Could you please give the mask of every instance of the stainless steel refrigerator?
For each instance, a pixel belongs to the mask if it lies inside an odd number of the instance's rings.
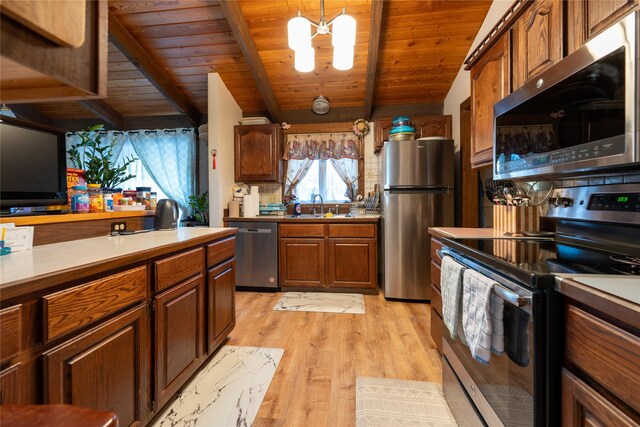
[[[429,137],[412,141],[386,142],[383,149],[382,166],[383,193],[382,197],[384,265],[383,289],[385,298],[416,300],[431,300],[430,242],[429,227],[436,226],[454,226],[454,140],[437,137]]]

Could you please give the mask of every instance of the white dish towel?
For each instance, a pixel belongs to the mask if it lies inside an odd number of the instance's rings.
[[[473,270],[467,269],[463,272],[462,323],[466,342],[470,349],[472,356],[481,363],[489,364],[492,349],[499,355],[503,352],[504,344],[504,334],[502,322],[502,300],[493,294],[493,288],[497,283],[491,279]],[[494,329],[494,318],[496,325]]]
[[[460,323],[461,313],[462,285],[462,274],[465,269],[463,265],[457,262],[452,258],[448,256],[444,256],[442,260],[441,283],[443,319],[444,323],[448,330],[452,339],[456,338],[463,332],[457,328]]]

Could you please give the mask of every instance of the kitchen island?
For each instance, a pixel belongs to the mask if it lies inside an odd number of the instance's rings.
[[[13,253],[0,259],[0,348],[1,354],[0,389],[1,403],[42,404],[66,403],[116,412],[121,426],[144,425],[168,403],[224,341],[235,325],[235,228],[181,228],[122,236],[107,236],[34,247],[31,251]]]

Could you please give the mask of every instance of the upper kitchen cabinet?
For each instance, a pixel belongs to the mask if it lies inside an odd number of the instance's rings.
[[[419,116],[411,117],[411,121],[416,129],[416,138],[435,136],[441,136],[447,138],[452,138],[452,119],[450,115],[433,115],[429,116]],[[389,138],[389,133],[393,127],[392,118],[379,118],[374,121],[375,132],[374,141],[374,152],[379,152],[382,148],[384,144]]]
[[[509,93],[510,71],[509,56],[509,39],[507,33],[495,42],[472,67],[470,71],[471,83],[471,126],[472,130],[471,141],[471,163],[473,167],[478,167],[491,164],[494,138],[493,133],[493,105]]]
[[[235,182],[251,183],[256,182],[282,182],[283,158],[283,139],[280,124],[266,124],[264,125],[247,125],[235,126]]]
[[[7,104],[97,98],[106,97],[107,87],[108,12],[106,0],[61,2],[25,1],[2,1],[0,23],[0,101]]]
[[[572,53],[593,37],[618,21],[632,11],[640,9],[640,0],[573,0],[567,2],[567,21],[568,29],[566,34],[567,42],[568,54]]]
[[[527,80],[540,73],[559,61],[562,57],[562,2],[558,0],[536,0],[533,4],[514,24],[512,28],[513,91],[522,86]]]

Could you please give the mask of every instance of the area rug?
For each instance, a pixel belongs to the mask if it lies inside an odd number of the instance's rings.
[[[363,294],[331,293],[297,292],[285,292],[281,297],[273,309],[277,311],[293,311],[316,312],[339,313],[365,314],[365,308]]]
[[[381,426],[417,426],[440,427],[457,427],[457,424],[444,398],[441,385],[436,383],[383,378],[357,377],[356,382],[356,427]]]
[[[179,427],[250,426],[253,422],[279,363],[284,353],[284,349],[250,347],[224,346],[219,351],[154,424],[154,427]]]

